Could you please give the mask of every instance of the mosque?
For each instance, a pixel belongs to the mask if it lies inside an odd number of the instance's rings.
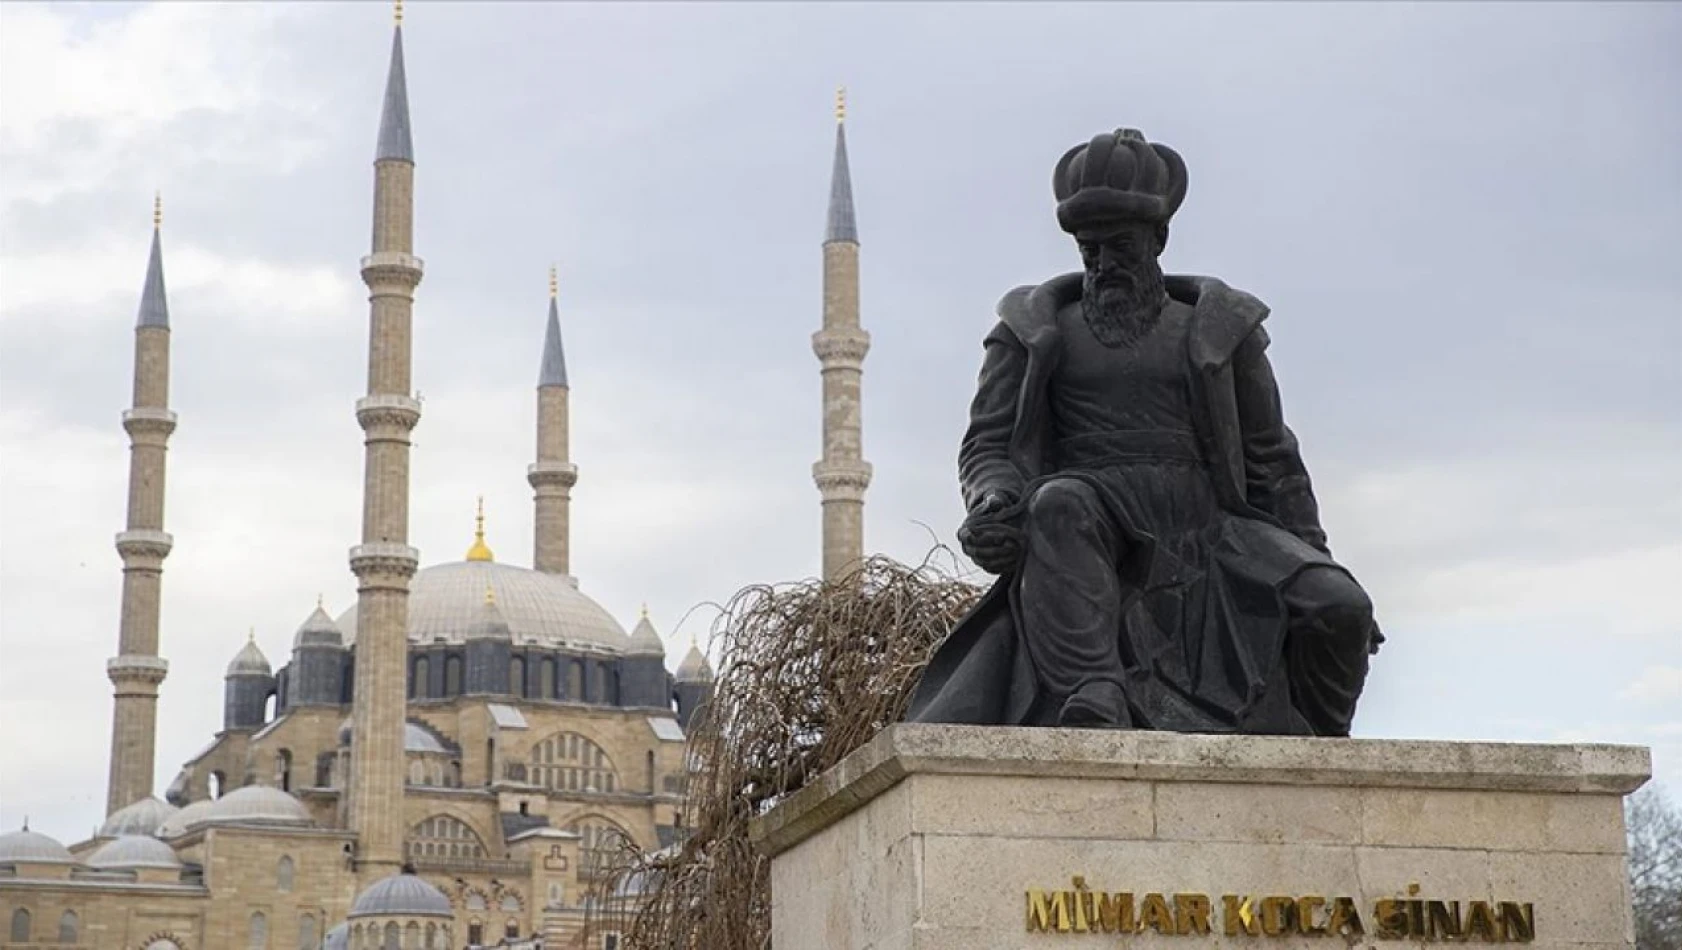
[[[568,446],[569,389],[553,278],[536,390],[537,452],[526,476],[534,491],[535,545],[530,569],[496,560],[480,530],[463,560],[422,567],[408,540],[410,434],[422,414],[411,376],[412,306],[423,270],[412,245],[414,163],[399,5],[374,159],[373,244],[360,269],[370,293],[369,380],[355,411],[366,438],[362,531],[350,554],[359,600],[336,618],[318,604],[297,628],[291,654],[277,670],[252,641],[242,645],[226,669],[222,727],[158,798],[153,789],[156,706],[168,667],[160,652],[160,587],[173,540],[163,526],[166,445],[178,419],[169,406],[170,322],[157,211],[136,329],[133,406],[122,414],[131,444],[127,526],[115,539],[124,570],[118,654],[106,664],[115,697],[106,817],[93,839],[67,845],[27,828],[0,835],[0,950],[74,947],[107,950],[445,950],[486,947],[619,949],[619,934],[591,929],[593,886],[606,855],[626,841],[646,850],[669,846],[683,836],[687,730],[704,714],[714,672],[696,646],[668,673],[663,642],[645,614],[628,631],[582,589],[569,560],[570,491],[579,476]],[[860,377],[869,339],[858,320],[858,246],[840,102],[825,240],[823,322],[812,343],[822,365],[824,450],[812,473],[822,498],[824,576],[835,577],[862,558],[863,502],[872,472],[860,451]]]

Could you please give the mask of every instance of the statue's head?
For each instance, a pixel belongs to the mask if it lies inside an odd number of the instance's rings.
[[[1178,154],[1164,145],[1148,143],[1136,129],[1122,129],[1097,135],[1089,143],[1070,149],[1056,165],[1053,182],[1059,223],[1080,245],[1086,277],[1083,297],[1095,329],[1125,325],[1141,329],[1154,318],[1162,297],[1162,276],[1157,259],[1166,245],[1169,221],[1182,202],[1187,188],[1187,169]],[[1135,330],[1110,330],[1120,338],[1131,336]]]

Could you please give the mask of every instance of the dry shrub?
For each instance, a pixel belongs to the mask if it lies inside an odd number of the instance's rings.
[[[982,593],[934,560],[950,553],[939,547],[917,568],[876,556],[843,581],[747,587],[725,604],[711,632],[720,674],[703,722],[692,726],[689,742],[692,768],[682,813],[688,837],[678,846],[655,852],[624,851],[617,868],[599,878],[589,934],[619,930],[628,950],[763,950],[770,947],[769,861],[748,841],[749,820],[813,779],[903,715],[913,689],[934,648]]]

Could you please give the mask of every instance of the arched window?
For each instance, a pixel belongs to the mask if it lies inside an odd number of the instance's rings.
[[[282,856],[277,865],[277,887],[280,893],[289,893],[293,890],[295,866],[290,856]]]
[[[469,826],[455,817],[447,815],[436,815],[421,822],[412,828],[407,845],[407,852],[411,859],[451,858],[484,859],[488,853],[480,836]]]
[[[460,656],[452,655],[445,660],[445,676],[444,693],[446,697],[459,695],[462,690],[462,684],[463,664]]]
[[[409,771],[409,784],[417,786],[426,784],[426,779],[425,764],[423,760],[416,758],[410,760]]]
[[[557,683],[555,661],[551,658],[546,658],[541,661],[540,672],[540,697],[546,699],[557,698]]]
[[[483,925],[481,921],[475,920],[469,922],[468,927],[468,943],[473,946],[481,944],[483,940]]]
[[[527,696],[526,679],[526,664],[523,657],[513,657],[510,661],[509,684],[511,694],[523,698]]]
[[[32,924],[30,912],[26,909],[19,907],[13,913],[10,924],[10,938],[11,942],[25,943],[31,941],[31,928]]]
[[[249,929],[249,950],[267,950],[268,944],[268,931],[266,915],[259,911],[253,913],[250,918]]]
[[[551,736],[534,745],[530,757],[532,782],[557,791],[582,791],[615,792],[621,787],[613,764],[602,749],[589,739],[577,733],[562,732]]]
[[[593,682],[591,701],[600,704],[610,703],[611,699],[608,693],[608,670],[605,664],[597,663],[594,667],[594,674],[591,678]]]
[[[288,749],[280,749],[276,755],[275,764],[275,783],[282,791],[291,792],[291,777],[292,755]]]
[[[581,660],[568,660],[567,665],[567,690],[565,698],[577,702],[581,702],[585,700],[583,684],[583,665]]]
[[[67,910],[60,916],[58,938],[59,943],[72,945],[79,942],[79,919],[73,910]]]
[[[510,892],[506,892],[500,900],[499,907],[503,912],[511,914],[517,914],[521,912],[522,906],[521,900],[517,894]]]
[[[440,950],[438,939],[438,931],[436,923],[428,922],[425,931],[425,939],[424,950]]]
[[[208,790],[209,796],[212,800],[220,798],[223,793],[226,782],[225,775],[220,771],[212,771],[208,778]]]
[[[580,858],[583,874],[588,877],[614,865],[616,855],[633,840],[627,831],[611,819],[598,815],[587,815],[573,821],[565,828],[580,835]]]
[[[603,702],[613,705],[620,705],[620,679],[618,669],[605,668],[605,684]]]
[[[404,937],[404,950],[420,950],[420,927],[418,922],[411,921],[405,926]]]
[[[319,754],[316,761],[315,778],[315,786],[321,788],[333,788],[333,766],[336,753],[332,751],[327,751]]]
[[[306,913],[300,918],[297,950],[320,950],[320,938],[316,919],[312,914]]]
[[[488,903],[485,897],[481,892],[475,891],[470,891],[466,897],[464,907],[470,911],[484,911],[488,910]]]
[[[505,922],[505,936],[507,940],[512,941],[519,939],[519,925],[517,920],[510,918]]]
[[[416,658],[412,666],[412,673],[409,684],[409,698],[429,698],[430,670],[430,661],[428,657],[423,655]]]
[[[402,950],[400,943],[400,932],[399,925],[395,922],[388,922],[384,929],[384,939],[380,950]]]

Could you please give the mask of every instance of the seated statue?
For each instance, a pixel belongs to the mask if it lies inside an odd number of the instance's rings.
[[[1058,223],[1078,245],[1084,270],[1009,292],[998,305],[999,324],[985,337],[983,365],[959,455],[960,488],[969,514],[957,534],[966,555],[999,580],[938,649],[913,696],[907,719],[922,722],[1151,729],[1212,733],[1347,736],[1370,661],[1382,639],[1363,588],[1330,554],[1295,436],[1285,423],[1261,325],[1269,310],[1258,299],[1210,277],[1163,275],[1158,262],[1188,183],[1184,161],[1171,149],[1124,128],[1069,150],[1053,172]]]

